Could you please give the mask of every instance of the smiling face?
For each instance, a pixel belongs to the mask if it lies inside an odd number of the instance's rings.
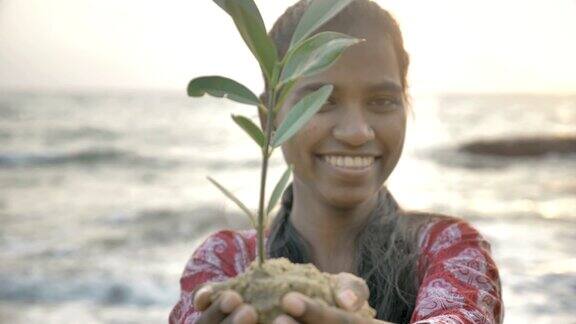
[[[400,158],[404,142],[406,123],[406,114],[400,70],[392,43],[387,37],[369,31],[365,37],[366,41],[347,49],[337,62],[324,72],[300,80],[278,113],[276,127],[284,119],[290,108],[303,97],[325,84],[334,84],[334,91],[325,106],[295,135],[281,146],[286,162],[294,165],[294,181],[295,189],[300,186],[306,186],[306,192],[324,203],[337,208],[352,208],[374,196],[389,176]]]

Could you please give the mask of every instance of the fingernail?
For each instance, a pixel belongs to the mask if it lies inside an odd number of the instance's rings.
[[[205,293],[212,292],[212,286],[208,285],[204,285],[206,286],[203,286],[199,289],[198,289],[196,293],[197,295]]]
[[[339,298],[346,308],[351,309],[353,308],[358,298],[355,293],[351,290],[350,289],[346,289],[338,295]]]
[[[273,324],[289,324],[294,323],[285,315],[281,315],[274,319]]]
[[[284,298],[284,304],[287,312],[296,317],[300,316],[304,313],[305,309],[305,304],[303,300],[296,294],[292,293],[288,293]]]
[[[240,308],[237,313],[234,317],[232,322],[235,324],[244,322],[250,317],[252,317],[252,314],[250,314],[251,310],[248,307],[244,306]]]
[[[227,295],[226,295],[224,296],[223,296],[221,301],[220,303],[220,307],[221,311],[228,314],[229,313],[233,311],[236,305],[234,304],[236,304],[234,300],[231,296]]]

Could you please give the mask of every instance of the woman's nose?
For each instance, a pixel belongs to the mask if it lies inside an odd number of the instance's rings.
[[[374,131],[366,120],[362,111],[358,109],[359,110],[349,111],[341,116],[338,123],[333,130],[334,137],[338,140],[352,146],[360,146],[374,139],[375,135]]]

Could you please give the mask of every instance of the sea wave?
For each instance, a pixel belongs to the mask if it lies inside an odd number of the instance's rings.
[[[238,169],[254,169],[259,168],[261,162],[257,159],[238,159],[228,160],[220,158],[214,158],[200,157],[196,158],[192,157],[147,156],[131,150],[108,147],[91,147],[89,148],[66,151],[48,152],[0,152],[0,168],[29,167],[45,167],[69,165],[86,165],[90,166],[102,164],[110,164],[124,166],[149,168],[155,168],[174,167],[182,165],[187,165],[216,171],[234,168]]]
[[[18,119],[20,114],[18,110],[11,104],[7,102],[0,102],[0,120],[16,120]]]
[[[46,135],[46,140],[52,143],[65,142],[81,140],[85,139],[90,140],[104,140],[109,141],[118,139],[121,137],[119,133],[111,130],[88,126],[72,129],[57,129],[51,132]]]
[[[223,226],[232,229],[245,229],[250,227],[246,216],[233,210],[227,211],[222,206],[214,205],[203,205],[189,210],[171,209],[146,209],[131,213],[123,213],[110,215],[99,219],[96,224],[123,230],[128,234],[122,237],[107,237],[94,242],[101,248],[107,248],[133,244],[140,246],[156,246],[185,241],[192,236],[200,236],[219,229]]]
[[[458,147],[450,146],[439,146],[430,148],[423,149],[416,153],[416,157],[427,160],[431,160],[441,165],[457,168],[470,169],[502,170],[519,165],[523,165],[536,164],[546,168],[546,163],[557,161],[569,162],[576,159],[576,153],[560,153],[552,152],[545,154],[534,156],[528,156],[520,158],[515,157],[486,155],[475,154],[464,152]]]
[[[87,148],[78,150],[63,152],[53,152],[31,153],[22,152],[12,153],[0,153],[0,167],[17,167],[40,166],[57,166],[69,164],[90,164],[113,163],[124,163],[132,165],[144,165],[148,166],[165,164],[169,161],[143,156],[132,151],[114,148]]]
[[[48,278],[29,278],[21,277],[17,278],[0,275],[0,300],[14,302],[18,301],[32,303],[76,301],[83,300],[105,305],[135,305],[139,306],[160,305],[170,305],[177,293],[175,288],[167,288],[165,283],[146,276],[133,276],[129,278],[117,278],[104,275],[98,276],[87,274],[83,276]]]

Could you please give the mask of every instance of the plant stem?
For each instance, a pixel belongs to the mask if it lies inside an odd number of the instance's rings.
[[[263,160],[261,173],[260,196],[258,219],[257,223],[258,225],[257,232],[258,252],[259,256],[258,263],[259,267],[261,268],[265,261],[266,257],[264,243],[264,216],[265,210],[264,205],[265,193],[265,189],[268,165],[270,145],[272,130],[272,125],[274,118],[274,113],[276,91],[271,90],[268,100],[268,107],[266,127],[265,145],[262,154]]]

